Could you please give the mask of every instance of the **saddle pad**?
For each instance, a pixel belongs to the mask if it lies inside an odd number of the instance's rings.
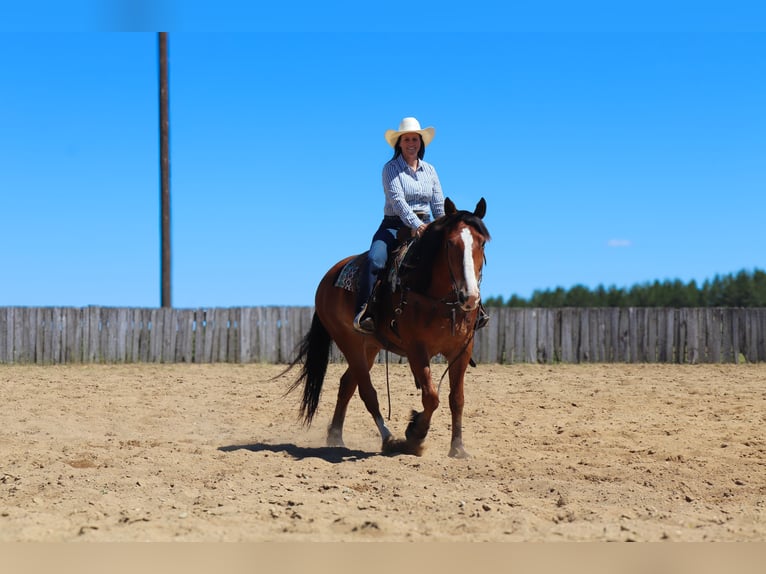
[[[358,291],[359,279],[361,270],[364,260],[367,256],[367,252],[365,252],[352,259],[342,268],[335,282],[334,286],[353,292]]]

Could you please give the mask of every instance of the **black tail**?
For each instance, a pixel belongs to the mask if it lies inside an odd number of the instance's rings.
[[[288,388],[288,393],[297,389],[304,381],[303,395],[299,413],[305,426],[310,426],[318,406],[324,379],[329,361],[330,348],[332,340],[329,334],[319,319],[316,313],[314,313],[310,329],[301,342],[298,348],[298,355],[285,372],[289,370],[299,362],[304,362],[299,378]]]

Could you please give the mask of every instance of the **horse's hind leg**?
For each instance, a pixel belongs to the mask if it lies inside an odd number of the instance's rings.
[[[344,447],[345,445],[342,437],[343,433],[343,427],[348,405],[357,387],[355,379],[351,376],[350,369],[347,369],[341,377],[337,400],[333,417],[330,425],[328,429],[327,442],[327,446]]]
[[[385,451],[389,442],[391,441],[392,434],[387,427],[381,414],[377,394],[372,384],[370,376],[370,372],[378,355],[379,348],[374,346],[366,346],[362,354],[361,352],[351,357],[346,355],[349,362],[349,372],[358,386],[360,397],[364,403],[368,411],[372,416],[380,434],[382,443],[382,449]]]
[[[367,364],[356,362],[350,365],[341,378],[337,401],[332,421],[328,429],[327,444],[331,446],[345,446],[342,436],[343,432],[343,426],[349,402],[358,386],[360,396],[368,411],[372,415],[380,433],[384,447],[391,438],[391,432],[387,427],[381,414],[377,395],[370,378],[369,371],[378,352],[374,351],[367,359]]]
[[[350,370],[353,369],[354,376],[358,383],[360,397],[364,403],[369,413],[371,414],[381,436],[382,447],[385,451],[392,438],[392,434],[386,425],[380,411],[379,403],[377,393],[373,387],[370,375],[370,371],[378,354],[378,349],[374,348],[370,348],[366,350],[365,364],[359,361],[350,366]]]
[[[368,371],[359,380],[359,390],[360,396],[364,403],[368,411],[372,416],[378,428],[381,438],[383,450],[386,450],[388,444],[392,437],[392,434],[385,423],[380,410],[377,394],[373,386]]]

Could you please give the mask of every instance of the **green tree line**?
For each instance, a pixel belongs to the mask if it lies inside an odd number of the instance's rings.
[[[582,285],[576,285],[567,290],[561,287],[545,290],[535,290],[528,300],[515,294],[505,301],[502,296],[490,297],[484,301],[486,306],[546,308],[561,307],[766,307],[766,272],[757,269],[751,272],[743,270],[737,273],[723,276],[717,275],[711,280],[705,280],[701,286],[693,280],[687,283],[677,279],[644,283],[625,288],[599,286],[592,290]]]

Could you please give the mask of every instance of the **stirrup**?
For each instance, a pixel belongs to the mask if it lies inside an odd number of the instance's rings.
[[[367,305],[365,304],[360,312],[354,317],[353,326],[354,330],[363,334],[373,334],[375,330],[375,325],[372,317],[365,316],[367,309]]]

